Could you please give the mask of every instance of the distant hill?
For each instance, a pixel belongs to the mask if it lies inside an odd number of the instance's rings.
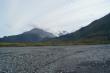
[[[49,45],[57,45],[64,44],[62,45],[66,44],[64,45],[69,44],[76,44],[74,43],[78,44],[77,43],[81,44],[84,43],[88,44],[89,43],[94,43],[92,44],[97,43],[95,44],[99,43],[97,44],[104,43],[110,43],[110,14],[107,15],[99,19],[94,21],[87,26],[80,29],[75,32],[74,32],[64,35],[62,35],[62,32],[60,37],[56,37],[51,33],[45,31],[41,29],[36,28],[31,30],[18,35],[10,36],[5,37],[0,39],[0,42],[38,42]],[[44,42],[41,42],[42,41]]]
[[[99,19],[94,21],[87,26],[80,29],[75,32],[61,36],[57,38],[53,39],[53,41],[60,41],[58,42],[62,41],[66,41],[64,42],[70,41],[74,42],[75,41],[81,41],[82,42],[86,40],[86,41],[89,40],[93,40],[94,42],[97,41],[102,41],[100,40],[104,41],[108,41],[109,40],[110,42],[110,14],[107,15]]]
[[[35,28],[31,30],[18,35],[8,36],[6,36],[2,38],[0,38],[0,42],[38,42],[46,39],[53,38],[56,36],[51,33],[45,31],[41,29]]]

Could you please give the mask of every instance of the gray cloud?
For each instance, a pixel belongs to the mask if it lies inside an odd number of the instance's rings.
[[[7,9],[7,13],[5,13],[7,19],[6,21],[8,22],[2,22],[3,23],[1,26],[5,24],[5,25],[7,25],[8,23],[9,29],[7,31],[8,34],[16,34],[21,33],[27,30],[32,29],[32,27],[38,27],[48,31],[52,32],[56,34],[58,34],[59,31],[61,31],[65,30],[69,32],[72,32],[84,26],[85,26],[94,20],[95,20],[105,15],[110,12],[110,1],[108,0],[90,0],[92,1],[84,0],[9,0],[11,1],[6,0],[5,6]],[[5,35],[5,32],[4,34],[1,35]]]

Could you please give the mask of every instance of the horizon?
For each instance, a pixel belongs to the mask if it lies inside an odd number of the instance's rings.
[[[110,13],[110,1],[108,0],[94,0],[90,1],[86,0],[67,0],[69,1],[63,0],[45,0],[40,1],[36,0],[13,0],[7,1],[9,0],[2,0],[4,1],[0,1],[0,16],[1,14],[0,21],[0,31],[3,31],[0,33],[0,37],[12,35],[16,35],[24,32],[27,31],[31,30],[33,28],[39,28],[47,31],[52,33],[56,35],[60,33],[58,32],[66,31],[70,33],[75,31],[81,28],[82,27],[86,26],[93,21],[102,17],[109,13]]]

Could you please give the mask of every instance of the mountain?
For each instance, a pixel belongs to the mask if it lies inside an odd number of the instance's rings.
[[[59,45],[61,43],[66,44],[73,43],[71,44],[78,43],[110,43],[110,14],[107,15],[101,18],[94,21],[87,26],[80,29],[74,32],[64,35],[63,36],[61,32],[60,36],[61,35],[60,37],[56,37],[51,33],[45,31],[41,29],[36,28],[31,30],[18,35],[10,36],[5,37],[0,39],[0,42],[37,42],[42,41],[48,44],[48,43],[54,45]]]
[[[56,37],[51,33],[45,31],[41,29],[35,28],[31,30],[18,35],[8,36],[6,36],[2,38],[0,38],[0,42],[37,42],[51,38],[52,38]]]
[[[106,41],[110,40],[110,14],[107,15],[99,19],[94,21],[87,26],[80,29],[75,32],[61,36],[52,40],[56,41],[54,40],[59,41],[59,40],[62,41],[74,41],[72,42],[77,41],[82,41],[82,42],[86,40],[94,40],[94,42],[97,41],[102,41],[100,40],[105,41]]]
[[[59,32],[58,36],[62,36],[68,34],[68,32],[66,31],[61,31],[63,32]]]

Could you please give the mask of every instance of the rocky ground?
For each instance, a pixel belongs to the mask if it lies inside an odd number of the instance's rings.
[[[77,46],[52,46],[34,47],[1,47],[0,50],[0,73],[109,73],[110,71],[110,45],[79,45]]]

